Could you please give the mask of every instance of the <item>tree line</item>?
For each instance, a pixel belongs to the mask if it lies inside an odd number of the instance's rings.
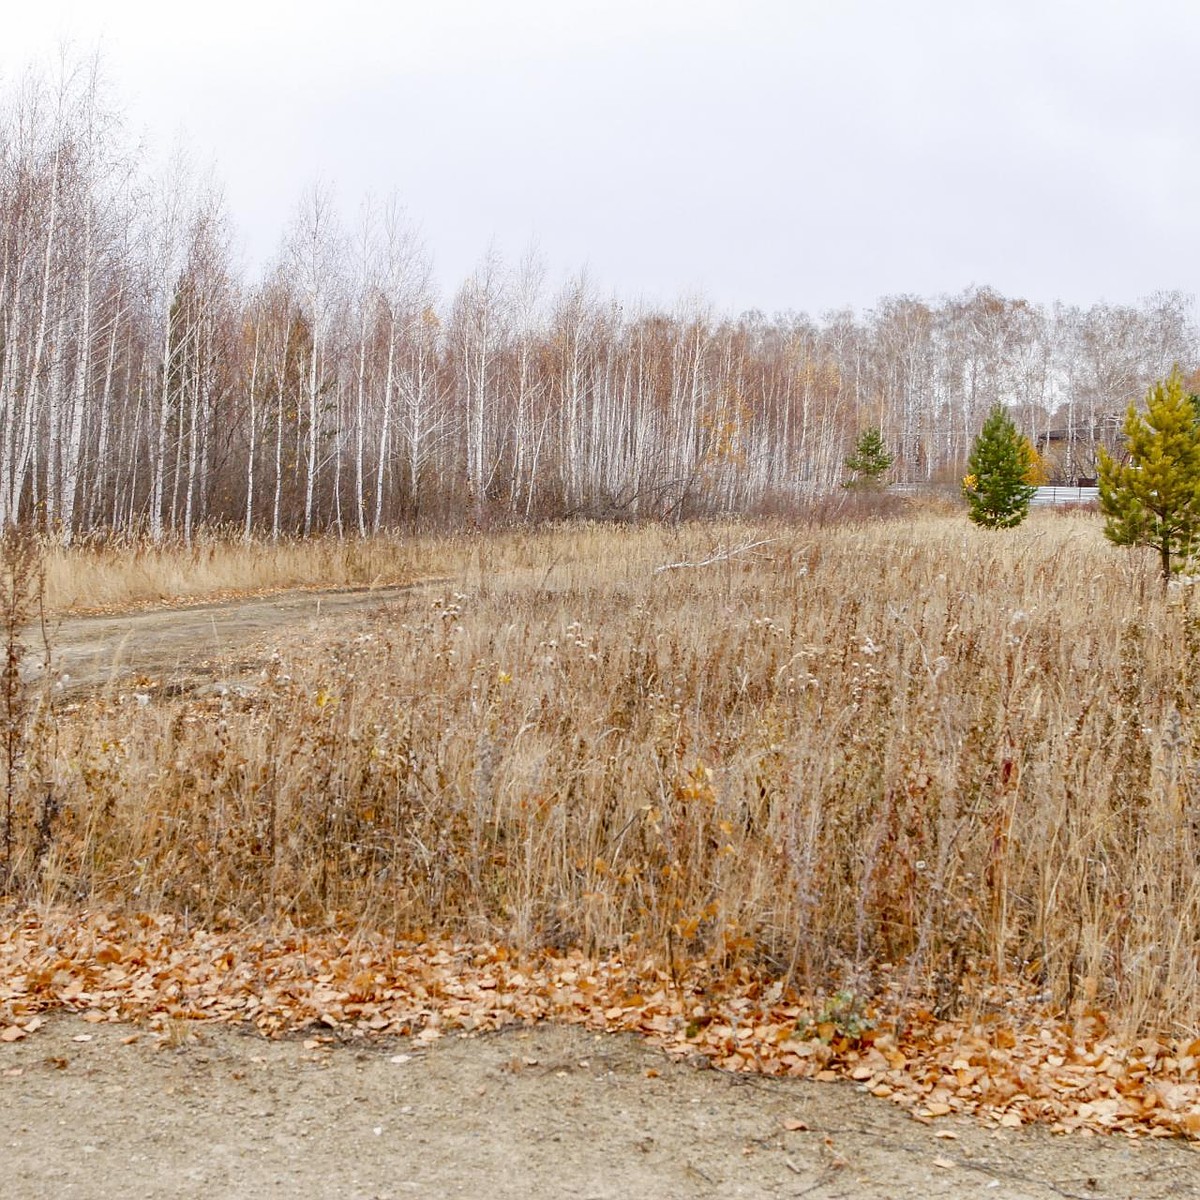
[[[214,523],[272,537],[326,531],[361,535],[399,525],[585,516],[640,519],[786,510],[841,483],[845,459],[863,427],[876,428],[896,458],[891,477],[903,483],[957,482],[988,413],[1001,405],[1064,478],[1095,473],[1111,420],[1176,365],[1200,362],[1189,297],[1167,292],[1133,305],[1038,305],[979,286],[941,298],[888,297],[866,312],[721,315],[697,300],[666,310],[608,299],[582,274],[552,288],[534,256],[510,264],[491,252],[449,296],[438,295],[429,256],[397,201],[366,202],[347,220],[326,188],[302,196],[271,263],[255,273],[238,267],[234,232],[217,186],[176,160],[149,170],[107,101],[95,69],[77,69],[54,80],[30,75],[0,97],[0,527],[28,519],[69,536],[112,532],[189,538]]]

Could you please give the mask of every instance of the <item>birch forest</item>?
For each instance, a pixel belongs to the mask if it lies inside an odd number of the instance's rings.
[[[879,426],[897,459],[892,479],[905,485],[955,481],[987,411],[1002,403],[1037,446],[1056,447],[1055,474],[1064,479],[1094,474],[1095,448],[1110,420],[1177,363],[1190,373],[1200,360],[1190,296],[1159,293],[1137,304],[1037,305],[974,285],[951,297],[883,297],[871,311],[726,315],[695,299],[666,310],[622,303],[602,294],[584,275],[551,286],[535,257],[512,263],[489,253],[452,294],[437,294],[431,260],[398,201],[365,202],[344,212],[323,187],[300,197],[271,264],[252,275],[238,265],[237,239],[217,185],[177,162],[151,171],[90,72],[79,71],[61,83],[30,77],[0,99],[0,524],[29,520],[63,537],[131,535],[188,540],[206,526],[275,538],[329,531],[353,537],[389,528],[587,516],[608,519],[783,511],[839,487],[844,459],[862,428]]]

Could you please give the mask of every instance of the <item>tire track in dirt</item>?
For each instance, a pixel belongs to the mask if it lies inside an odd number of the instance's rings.
[[[431,579],[393,587],[282,592],[270,596],[170,609],[156,609],[109,616],[68,617],[47,623],[55,690],[60,694],[85,692],[142,679],[150,679],[167,692],[184,691],[218,677],[231,678],[250,669],[253,664],[229,662],[233,655],[276,634],[320,630],[351,614],[363,614],[397,603],[415,593],[447,583],[445,579]],[[25,637],[30,648],[23,674],[32,682],[43,676],[44,667],[39,649],[40,632]]]

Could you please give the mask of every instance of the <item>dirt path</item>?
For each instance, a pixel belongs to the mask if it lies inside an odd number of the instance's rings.
[[[433,584],[425,582],[397,588],[286,592],[262,599],[240,600],[176,609],[158,609],[115,616],[67,618],[51,623],[49,635],[53,653],[53,669],[65,692],[87,690],[142,676],[167,689],[185,690],[216,678],[220,662],[222,675],[236,674],[240,666],[229,657],[285,631],[316,631],[352,613],[367,613]],[[36,651],[29,656],[31,675],[41,670]],[[245,662],[240,668],[248,670],[258,664]]]
[[[969,1121],[922,1124],[847,1084],[818,1084],[727,1075],[671,1062],[631,1037],[549,1026],[473,1039],[447,1039],[426,1049],[392,1041],[321,1045],[299,1039],[274,1042],[213,1025],[177,1031],[178,1047],[129,1026],[60,1017],[22,1043],[0,1046],[0,1168],[6,1200],[76,1197],[344,1197],[356,1200],[480,1195],[531,1198],[836,1197],[1155,1198],[1200,1196],[1200,1151],[1182,1142],[1051,1136],[1042,1130],[990,1131]]]

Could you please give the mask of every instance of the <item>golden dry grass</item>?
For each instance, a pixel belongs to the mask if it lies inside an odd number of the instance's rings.
[[[147,540],[52,548],[46,553],[46,603],[51,612],[122,610],[168,602],[199,602],[207,598],[242,593],[259,593],[301,587],[360,587],[406,583],[455,566],[454,539],[445,539],[435,545],[443,560],[432,559],[433,538],[423,542],[390,537],[365,541],[324,538],[257,543],[203,534],[189,547],[174,544],[156,545]]]
[[[635,950],[669,961],[745,962],[808,987],[869,993],[886,974],[949,1013],[978,979],[1015,979],[1072,1010],[1099,1003],[1132,1028],[1171,1028],[1200,1019],[1199,617],[1187,589],[1163,595],[1151,564],[1105,544],[1095,515],[1037,514],[1017,532],[988,533],[946,516],[823,528],[765,525],[610,528],[583,526],[405,545],[413,569],[432,560],[457,572],[453,585],[404,599],[383,621],[348,627],[335,645],[281,647],[252,696],[145,705],[97,699],[73,715],[43,716],[19,785],[14,876],[45,898],[163,907],[208,921],[259,919],[484,936],[516,944]],[[765,543],[703,567],[655,571],[662,564],[709,559],[719,547]],[[48,797],[54,833],[35,859]]]

